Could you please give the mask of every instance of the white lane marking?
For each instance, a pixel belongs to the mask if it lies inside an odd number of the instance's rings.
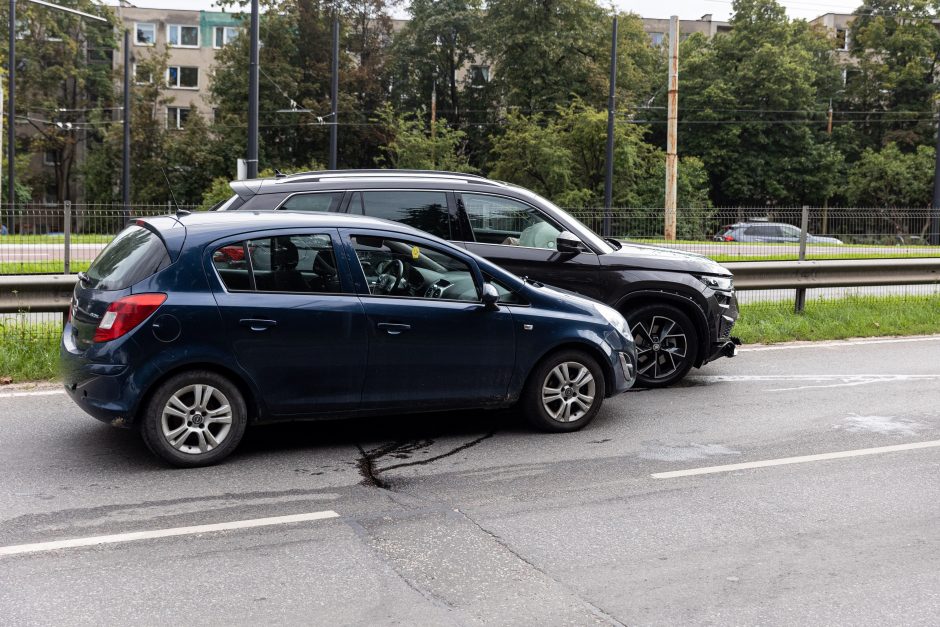
[[[133,532],[110,535],[88,537],[38,543],[15,545],[0,547],[0,556],[50,551],[68,548],[85,547],[106,544],[196,534],[303,522],[334,518],[340,516],[334,510],[316,512],[203,525]]]
[[[738,352],[752,352],[814,348],[812,349],[875,344],[886,344],[920,342],[940,341],[940,335],[933,335],[931,336],[925,336],[881,339],[879,338],[859,338],[852,340],[843,340],[824,342],[810,342],[795,344],[760,345],[739,347]]]
[[[897,445],[810,455],[732,464],[658,473],[651,474],[651,478],[664,479],[727,472],[750,469],[847,458],[893,452],[940,447],[940,440],[934,440]]]
[[[695,375],[687,378],[692,381],[702,382],[707,384],[735,382],[751,383],[758,382],[800,382],[819,383],[823,385],[801,385],[793,387],[773,388],[766,391],[771,392],[790,391],[807,389],[849,387],[877,383],[884,383],[914,381],[929,381],[940,380],[940,374],[833,374],[805,375],[794,374],[790,375]]]
[[[65,389],[53,389],[49,390],[39,390],[19,392],[4,392],[0,393],[0,398],[13,398],[18,397],[39,396],[56,395],[65,393]]]

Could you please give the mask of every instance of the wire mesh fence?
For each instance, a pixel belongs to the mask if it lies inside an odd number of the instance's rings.
[[[721,262],[768,260],[795,260],[799,258],[803,208],[706,208],[678,210],[676,240],[667,242],[664,237],[664,210],[660,208],[617,208],[607,212],[599,207],[567,210],[597,232],[602,234],[605,218],[609,220],[611,236],[622,240],[654,244],[702,254]],[[931,210],[906,208],[887,209],[873,208],[808,208],[807,213],[805,259],[838,259],[916,257],[940,257],[940,245],[930,245],[932,234]]]
[[[98,253],[131,220],[140,217],[168,214],[176,210],[166,205],[136,205],[126,209],[123,205],[77,204],[63,203],[59,204],[0,206],[0,275],[74,273],[86,269]]]

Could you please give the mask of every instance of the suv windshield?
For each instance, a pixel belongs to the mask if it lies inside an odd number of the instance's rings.
[[[90,288],[105,290],[122,290],[152,275],[169,265],[170,261],[167,249],[160,238],[145,228],[138,226],[130,226],[124,230],[99,254],[86,273]]]

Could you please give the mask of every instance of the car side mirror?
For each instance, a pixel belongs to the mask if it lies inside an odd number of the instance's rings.
[[[556,241],[556,250],[561,253],[570,254],[576,254],[582,252],[584,249],[582,242],[576,235],[568,231],[563,231],[558,234]]]
[[[496,288],[490,283],[484,283],[482,295],[482,302],[486,310],[497,310],[498,308],[499,294]]]

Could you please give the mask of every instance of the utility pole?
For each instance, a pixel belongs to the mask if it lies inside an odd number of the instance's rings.
[[[332,56],[331,79],[331,111],[330,148],[328,169],[333,170],[337,169],[338,125],[338,86],[339,78],[338,74],[339,70],[339,22],[338,17],[334,16],[332,34]]]
[[[9,85],[8,90],[8,110],[7,114],[8,122],[8,148],[8,199],[11,216],[14,209],[15,199],[15,93],[16,67],[15,56],[16,34],[16,0],[9,0],[9,31],[8,76]]]
[[[124,29],[124,60],[123,113],[123,149],[122,172],[122,198],[125,222],[129,217],[130,211],[131,180],[130,171],[130,153],[131,149],[130,132],[131,104],[131,83],[132,79],[130,45],[130,30]]]
[[[613,19],[611,49],[608,112],[606,147],[606,166],[604,196],[605,210],[602,232],[603,237],[609,237],[611,233],[611,213],[614,160],[614,135],[615,113],[615,99],[617,64],[618,20],[616,14]]]
[[[933,245],[940,245],[940,114],[938,114],[938,127],[936,143],[937,153],[935,164],[934,187],[929,222],[928,244]]]
[[[436,158],[436,114],[437,102],[436,85],[438,77],[438,69],[436,65],[433,74],[431,101],[431,133],[432,169],[436,169],[437,165]]]
[[[247,156],[247,179],[254,179],[258,177],[259,155],[258,137],[259,129],[258,115],[259,103],[259,0],[251,0],[250,35],[249,82],[248,121]]]
[[[666,166],[664,236],[666,241],[674,241],[676,237],[677,173],[677,119],[678,97],[678,48],[679,20],[678,16],[670,16],[669,43],[668,86],[667,111],[667,133]]]
[[[824,200],[822,214],[822,234],[824,235],[828,233],[828,193]],[[833,121],[833,112],[832,101],[830,98],[827,114],[827,134],[830,142],[831,140]]]

